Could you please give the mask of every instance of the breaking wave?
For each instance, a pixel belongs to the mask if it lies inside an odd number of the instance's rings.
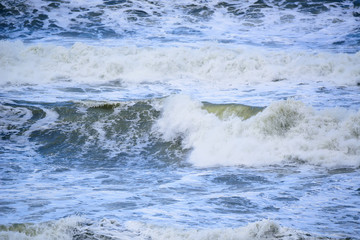
[[[120,85],[136,84],[144,82],[169,85],[173,87],[183,88],[188,85],[197,85],[217,88],[227,86],[239,87],[248,84],[268,83],[281,81],[294,83],[310,83],[321,82],[334,84],[339,86],[360,84],[360,54],[330,53],[313,53],[302,51],[267,50],[251,47],[237,47],[231,48],[218,45],[211,45],[198,48],[182,47],[145,48],[135,47],[110,47],[92,46],[81,43],[77,43],[70,47],[41,44],[28,46],[20,42],[13,42],[1,41],[0,46],[0,85],[6,85],[29,84],[34,85],[54,83],[69,83],[102,84],[116,81]]]
[[[317,110],[299,101],[292,100],[276,101],[266,108],[254,107],[237,104],[217,104],[203,103],[184,95],[175,95],[164,99],[155,99],[143,101],[115,102],[99,102],[87,101],[58,103],[54,104],[48,103],[14,102],[1,105],[0,133],[3,145],[9,148],[20,145],[31,146],[40,154],[49,158],[68,159],[101,159],[130,159],[135,157],[160,164],[178,163],[186,159],[192,164],[203,167],[214,166],[261,166],[292,163],[316,165],[330,167],[360,167],[360,115],[359,111],[336,108]]]
[[[339,108],[321,110],[315,110],[299,101],[289,100],[275,102],[256,115],[248,119],[237,116],[234,112],[229,112],[228,117],[222,119],[202,108],[202,103],[191,99],[186,96],[176,96],[168,98],[164,105],[161,116],[157,121],[154,128],[161,133],[164,140],[171,141],[181,136],[183,148],[192,149],[188,160],[195,165],[203,167],[214,166],[231,166],[236,165],[255,166],[281,164],[289,162],[305,163],[330,167],[349,166],[358,167],[360,163],[360,127],[360,113]]]

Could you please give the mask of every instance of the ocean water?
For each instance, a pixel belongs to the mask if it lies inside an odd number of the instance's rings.
[[[69,239],[80,240],[113,239],[360,239],[360,2],[335,0],[173,0],[90,0],[7,0],[0,2],[0,239]]]

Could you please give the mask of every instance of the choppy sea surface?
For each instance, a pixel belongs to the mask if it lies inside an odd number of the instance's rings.
[[[98,0],[90,1],[74,0],[9,0],[0,2],[0,239],[213,239],[360,239],[360,1],[322,0],[301,1],[297,0],[173,0]]]

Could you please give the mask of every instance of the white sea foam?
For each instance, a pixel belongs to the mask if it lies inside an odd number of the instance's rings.
[[[20,42],[2,42],[0,44],[0,85],[11,84],[43,84],[65,82],[96,84],[106,83],[110,81],[117,80],[124,84],[140,83],[142,82],[168,84],[181,88],[197,85],[210,87],[239,86],[250,84],[269,83],[280,80],[295,83],[303,82],[307,83],[318,82],[330,83],[337,85],[356,85],[360,80],[360,54],[313,53],[302,51],[281,51],[267,50],[259,48],[239,47],[230,48],[217,45],[197,48],[183,47],[144,48],[136,47],[102,47],[76,43],[70,48],[59,46],[41,44],[37,45],[25,45]]]
[[[236,239],[240,240],[251,239],[299,239],[306,234],[294,230],[282,227],[275,222],[270,220],[263,220],[257,222],[251,223],[244,227],[234,228],[204,229],[183,229],[172,227],[161,226],[137,222],[128,222],[127,227],[132,231],[137,233],[141,239],[155,239],[160,240],[164,239],[183,240],[187,239],[212,240],[216,240],[220,239],[229,240]],[[307,238],[315,239],[317,238],[307,234]]]
[[[160,132],[165,140],[173,140],[181,135],[183,147],[191,149],[188,161],[199,167],[216,166],[231,166],[236,165],[257,166],[279,164],[285,161],[292,161],[330,167],[339,166],[350,166],[355,167],[360,166],[360,112],[351,111],[339,108],[329,109],[318,111],[311,108],[298,101],[290,100],[275,102],[261,112],[247,120],[243,120],[239,117],[233,116],[226,119],[220,119],[215,115],[204,110],[201,103],[193,100],[186,96],[177,95],[167,99],[162,110],[162,116],[154,126],[154,130]]]

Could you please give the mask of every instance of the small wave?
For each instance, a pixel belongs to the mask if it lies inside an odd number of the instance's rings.
[[[165,227],[143,223],[137,222],[131,222],[127,223],[128,228],[140,235],[142,239],[172,239],[176,240],[191,239],[209,239],[213,240],[222,239],[262,239],[297,239],[306,236],[309,238],[316,239],[316,237],[314,236],[290,229],[282,227],[276,222],[269,220],[264,220],[252,223],[251,223],[244,227],[234,228],[212,229],[182,229],[171,227]]]
[[[249,224],[245,227],[233,228],[205,229],[183,229],[170,226],[162,226],[146,223],[133,221],[122,224],[115,220],[103,219],[98,222],[94,222],[84,218],[75,216],[71,216],[59,220],[36,224],[22,224],[0,225],[0,235],[1,239],[37,240],[54,239],[79,239],[136,239],[140,240],[145,239],[154,239],[158,240],[167,239],[179,240],[202,239],[209,239],[213,240],[222,239],[226,240],[229,239],[281,239],[285,240],[300,239],[304,238],[309,239],[324,239],[323,237],[319,237],[306,233],[292,229],[286,228],[271,220],[263,220]]]

